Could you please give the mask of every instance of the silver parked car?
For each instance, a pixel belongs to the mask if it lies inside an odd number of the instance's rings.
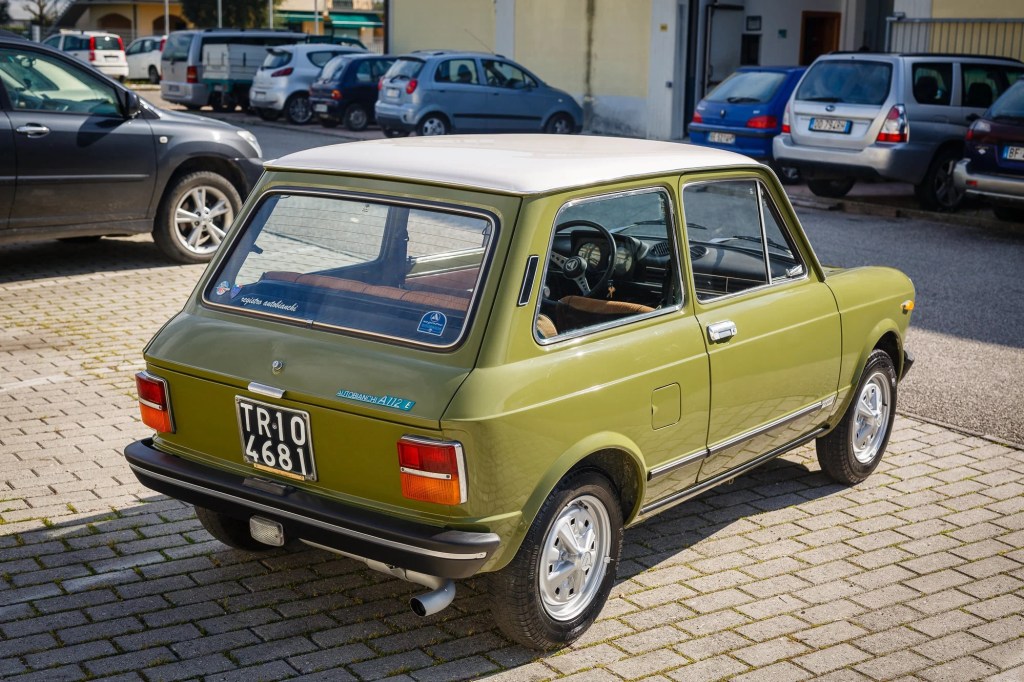
[[[955,210],[963,195],[953,184],[953,167],[964,155],[963,141],[969,123],[983,113],[1024,71],[1024,64],[1014,59],[960,55],[883,54],[859,53],[832,53],[818,58],[805,74],[786,107],[782,132],[772,143],[777,163],[797,168],[808,181],[809,190],[822,197],[842,197],[850,190],[857,179],[881,179],[914,183],[915,193],[922,207],[933,210]]]
[[[453,132],[525,132],[574,133],[582,129],[582,108],[567,92],[549,86],[523,67],[498,55],[485,53],[446,51],[418,51],[400,57],[383,77],[375,111],[378,122],[387,136],[407,135],[414,131],[421,135],[435,135]]]
[[[365,53],[365,49],[356,46],[313,43],[282,46],[268,49],[268,53],[262,65],[256,73],[249,95],[251,107],[265,120],[274,120],[284,113],[288,121],[295,124],[304,124],[313,119],[313,113],[309,100],[309,88],[327,62],[340,54],[351,53]]]

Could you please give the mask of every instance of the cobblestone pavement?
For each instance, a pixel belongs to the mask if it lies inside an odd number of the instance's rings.
[[[1024,679],[1024,451],[900,417],[886,460],[868,481],[851,489],[828,483],[805,448],[628,531],[620,579],[600,619],[584,639],[566,651],[542,656],[504,641],[490,620],[484,580],[463,581],[452,608],[424,620],[412,615],[405,601],[417,588],[361,568],[355,562],[310,549],[277,550],[261,555],[228,550],[204,533],[188,507],[138,485],[120,455],[125,444],[147,432],[138,421],[132,376],[141,366],[141,348],[159,325],[177,309],[202,269],[168,266],[146,237],[81,245],[52,242],[0,249],[0,672],[3,680],[182,680],[372,679],[445,680],[496,675],[495,680],[587,679],[738,680]]]

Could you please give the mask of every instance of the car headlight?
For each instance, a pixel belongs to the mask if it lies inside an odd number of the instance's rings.
[[[256,153],[256,156],[262,157],[262,150],[256,136],[247,130],[240,130],[236,133],[252,146]]]

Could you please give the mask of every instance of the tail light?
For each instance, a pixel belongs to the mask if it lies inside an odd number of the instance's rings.
[[[124,50],[124,46],[123,39],[119,36],[118,35],[117,40],[118,40],[119,50],[123,51]]]
[[[342,95],[341,91],[335,89],[331,91],[330,95],[332,100],[340,100],[342,99]]]
[[[90,37],[89,42],[89,49],[88,60],[93,63],[96,59],[95,50],[95,37]]]
[[[989,142],[989,134],[991,131],[991,124],[987,121],[983,119],[976,119],[969,127],[965,137],[966,141],[978,143]]]
[[[160,42],[159,50],[162,52],[164,48],[166,42],[166,38],[162,38]]]
[[[271,77],[282,77],[291,75],[293,72],[293,67],[287,67],[275,71],[271,73]]]
[[[379,77],[377,87],[378,91],[382,91],[384,87],[384,77]]]
[[[772,129],[778,126],[778,121],[775,116],[767,115],[761,115],[750,118],[746,123],[746,127],[757,129]]]
[[[402,493],[404,497],[415,500],[447,505],[455,505],[465,502],[467,498],[463,451],[460,443],[452,441],[438,441],[406,435],[397,442]]]
[[[781,129],[781,133],[791,133],[790,118],[790,110],[788,104],[784,111]]]
[[[166,381],[145,371],[136,374],[136,381],[142,422],[159,433],[170,433],[174,431],[170,411],[168,389]]]
[[[198,74],[198,70],[196,66],[188,66],[186,70],[186,83],[199,83]]]
[[[701,123],[703,122],[703,118],[701,114],[700,113],[695,111],[691,122],[694,123]]]
[[[406,94],[412,95],[416,89],[418,85],[418,79],[410,79],[405,89]]]
[[[907,142],[909,138],[909,126],[905,112],[904,106],[900,104],[895,104],[889,111],[883,123],[876,139],[877,142],[894,143]]]

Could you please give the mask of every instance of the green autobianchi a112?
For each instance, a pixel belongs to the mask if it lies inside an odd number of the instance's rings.
[[[827,269],[818,262],[774,174],[736,154],[678,144],[613,138],[511,135],[380,140],[307,150],[271,162],[189,300],[145,348],[146,369],[137,376],[142,418],[156,434],[125,449],[131,468],[146,486],[191,503],[204,527],[223,543],[252,550],[298,541],[363,561],[370,567],[429,588],[411,603],[420,616],[435,613],[453,601],[456,579],[489,573],[494,616],[508,637],[532,647],[551,650],[575,640],[594,622],[614,582],[625,528],[814,439],[822,470],[837,481],[855,485],[877,468],[892,430],[898,383],[913,362],[903,345],[914,300],[913,284],[900,272],[886,268]]]

